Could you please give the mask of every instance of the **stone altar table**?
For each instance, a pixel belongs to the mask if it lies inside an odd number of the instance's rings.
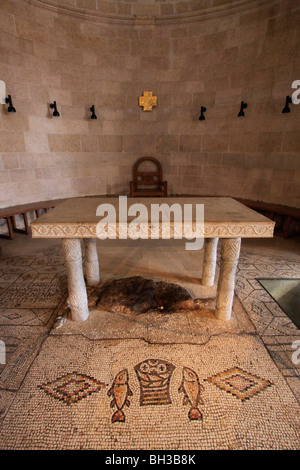
[[[218,240],[222,238],[220,271],[217,289],[216,309],[215,314],[218,319],[229,320],[231,315],[235,284],[235,274],[239,256],[242,238],[269,238],[273,237],[275,223],[262,215],[231,198],[223,197],[171,197],[167,198],[127,198],[127,206],[135,204],[144,204],[150,210],[151,204],[167,204],[171,206],[177,203],[183,208],[185,204],[196,205],[204,204],[204,222],[202,236],[205,240],[202,285],[210,286],[214,284],[217,255]],[[102,217],[96,215],[97,207],[102,204],[110,204],[115,208],[116,220],[119,221],[119,198],[101,197],[84,197],[69,199],[31,223],[32,238],[61,238],[67,268],[69,297],[72,319],[76,321],[85,321],[89,316],[87,294],[83,273],[81,243],[80,238],[84,239],[86,256],[85,261],[87,285],[96,285],[100,282],[99,267],[96,244],[97,234],[97,225]],[[116,238],[127,238],[124,234],[124,223],[115,223]],[[175,227],[170,221],[170,238],[176,238]],[[163,222],[159,222],[159,229],[157,238],[163,238]],[[126,218],[126,223],[128,227],[137,215]],[[150,234],[152,228],[151,220],[145,221]],[[192,223],[197,223],[193,218]]]

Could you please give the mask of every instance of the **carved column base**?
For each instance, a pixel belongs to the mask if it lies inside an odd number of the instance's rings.
[[[235,238],[233,239],[223,239],[222,242],[221,259],[220,272],[217,291],[216,311],[215,312],[217,318],[223,320],[230,320],[231,316],[235,285],[235,275],[240,251],[241,239],[239,238]]]
[[[80,239],[63,239],[62,243],[65,259],[67,271],[68,283],[69,301],[71,310],[72,320],[77,321],[84,321],[88,319],[89,315],[87,295],[82,266],[82,256]]]
[[[98,256],[96,243],[96,239],[89,238],[84,239],[85,251],[85,267],[87,282],[87,286],[93,286],[98,285],[100,281],[99,266]]]
[[[213,286],[214,284],[216,267],[217,255],[218,238],[205,238],[204,258],[203,263],[202,284],[205,286]]]

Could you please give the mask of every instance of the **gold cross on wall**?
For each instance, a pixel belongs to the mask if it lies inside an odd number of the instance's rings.
[[[139,106],[143,107],[143,111],[152,111],[152,107],[155,106],[157,106],[157,97],[152,95],[152,92],[146,91],[144,91],[142,96],[139,97]]]

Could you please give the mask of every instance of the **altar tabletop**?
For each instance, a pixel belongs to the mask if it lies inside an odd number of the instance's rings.
[[[237,237],[242,238],[250,238],[273,237],[275,222],[232,198],[226,197],[178,197],[156,198],[142,197],[144,198],[126,198],[127,208],[134,204],[142,204],[147,208],[148,220],[142,220],[150,224],[151,204],[167,204],[170,208],[174,204],[179,204],[183,210],[186,204],[194,206],[204,204],[204,238],[214,237],[225,238]],[[115,197],[80,197],[66,200],[52,210],[35,220],[31,224],[33,238],[97,238],[96,227],[102,217],[96,215],[97,206],[104,204],[111,204],[115,209],[117,225],[119,220],[119,209],[120,199]],[[196,211],[193,209],[191,222],[196,223]],[[131,223],[136,217],[127,215],[127,224]]]

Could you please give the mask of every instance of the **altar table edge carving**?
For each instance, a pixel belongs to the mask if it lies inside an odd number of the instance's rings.
[[[234,295],[236,267],[238,262],[242,238],[273,238],[275,222],[229,198],[211,198],[212,208],[220,199],[220,204],[225,210],[225,216],[227,210],[228,222],[218,222],[204,221],[204,228],[202,236],[205,240],[202,279],[202,285],[210,286],[214,284],[216,267],[218,241],[222,238],[220,272],[218,282],[215,316],[221,320],[230,320]],[[99,265],[96,245],[97,239],[97,223],[91,215],[91,222],[84,222],[79,220],[76,203],[65,201],[63,211],[59,210],[59,206],[50,213],[46,214],[31,224],[32,238],[61,238],[65,258],[68,277],[68,288],[72,319],[76,321],[84,321],[89,318],[88,301],[82,265],[81,237],[85,246],[85,264],[87,280],[87,285],[97,285],[100,281]],[[124,224],[115,223],[116,237],[124,239]],[[170,239],[177,239],[175,226],[170,222]],[[164,223],[160,222],[159,227],[159,239],[163,238]],[[151,240],[151,221],[148,225],[148,235]],[[234,221],[240,211],[242,222]],[[66,209],[73,210],[73,221]],[[79,203],[88,204],[83,198],[78,198]],[[69,221],[62,221],[64,212]],[[205,198],[198,198],[202,201],[209,201]],[[97,207],[95,198],[95,212]],[[249,217],[249,221],[244,220]]]

